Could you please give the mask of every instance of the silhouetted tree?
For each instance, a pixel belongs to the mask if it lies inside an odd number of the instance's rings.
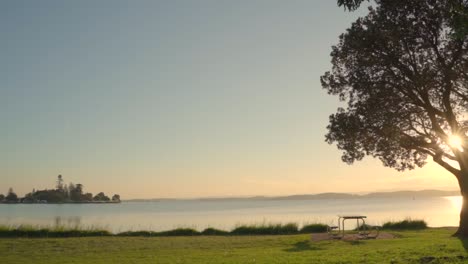
[[[66,199],[69,199],[70,197],[70,195],[68,187],[65,183],[63,187],[63,192]]]
[[[96,201],[101,201],[105,202],[110,201],[110,198],[106,196],[103,192],[98,193],[96,196],[94,196],[93,200]]]
[[[120,202],[120,195],[116,194],[115,193],[112,197],[112,201],[115,202]]]
[[[5,199],[5,195],[1,194],[0,195],[0,202],[3,202]]]
[[[75,185],[73,183],[69,183],[68,188],[68,195],[71,200],[72,193],[73,193],[75,189]]]
[[[71,200],[77,202],[81,201],[82,199],[83,189],[83,185],[81,184],[74,185],[73,183],[70,183],[68,188],[69,190],[70,201]]]
[[[57,180],[57,186],[56,184],[57,190],[62,191],[63,191],[64,187],[63,181],[64,182],[62,175],[58,175]]]
[[[9,188],[7,195],[5,198],[5,201],[10,203],[14,203],[18,202],[18,197],[16,193],[14,192],[12,188]]]
[[[454,36],[461,38],[465,37],[468,33],[468,0],[445,0],[448,11],[451,19],[450,21],[452,27]],[[359,8],[364,0],[337,0],[338,6],[342,6],[349,11],[353,11]],[[404,0],[375,0],[376,5],[382,5],[389,4],[385,2],[398,2],[396,1],[404,2]],[[435,3],[437,0],[431,0],[427,2]],[[369,0],[366,1],[369,2]]]
[[[331,54],[333,67],[331,72],[326,72],[321,78],[322,85],[330,94],[338,95],[341,100],[347,102],[347,108],[339,108],[336,114],[331,115],[326,138],[327,143],[337,143],[338,148],[343,151],[342,161],[352,163],[368,155],[378,158],[386,166],[401,170],[422,167],[428,157],[454,175],[458,181],[463,199],[458,235],[468,236],[468,90],[468,36],[457,34],[457,10],[467,10],[468,6],[467,1],[456,0],[382,0],[376,1],[376,8],[370,8],[367,16],[359,19],[341,36],[338,45],[334,46]],[[358,4],[363,1],[338,1]]]
[[[364,0],[337,0],[338,6],[342,6],[346,9],[350,10],[351,11],[356,10],[361,4]]]
[[[92,193],[86,193],[82,196],[82,200],[86,202],[91,202],[93,200],[93,196]]]

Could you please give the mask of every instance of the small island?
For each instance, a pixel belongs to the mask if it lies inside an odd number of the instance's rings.
[[[105,192],[100,192],[93,196],[93,193],[84,193],[84,186],[81,184],[77,184],[69,183],[67,186],[64,182],[62,175],[58,175],[57,179],[56,188],[54,189],[37,190],[33,189],[32,192],[28,193],[23,197],[18,197],[13,188],[9,188],[7,195],[0,194],[0,203],[7,203],[11,204],[18,203],[87,203],[121,203],[120,196],[121,195],[115,194],[110,198],[103,193]]]

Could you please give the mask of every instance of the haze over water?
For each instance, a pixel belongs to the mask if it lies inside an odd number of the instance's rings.
[[[337,214],[360,214],[368,216],[367,223],[374,225],[381,225],[384,221],[397,220],[402,220],[407,217],[415,219],[423,219],[428,222],[429,226],[458,226],[461,197],[433,197],[431,198],[377,198],[343,199],[301,200],[171,200],[152,202],[124,202],[120,204],[20,204],[14,205],[0,204],[0,224],[14,225],[25,224],[55,226],[55,225],[105,228],[115,232],[131,230],[149,230],[160,231],[182,227],[189,227],[201,230],[208,227],[213,227],[228,230],[240,224],[284,223],[293,222],[299,224],[315,223],[336,224]],[[353,229],[355,223],[348,223],[348,227]]]

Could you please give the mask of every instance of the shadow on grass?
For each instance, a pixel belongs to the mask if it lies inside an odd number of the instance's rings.
[[[468,238],[458,237],[458,238],[460,241],[462,245],[466,252],[468,252]]]
[[[321,248],[320,248],[315,245],[311,245],[310,241],[308,240],[303,240],[305,241],[296,242],[292,248],[286,249],[283,251],[290,252],[297,252],[313,250],[321,250]]]
[[[351,245],[362,245],[365,243],[361,240],[342,240],[342,241]]]

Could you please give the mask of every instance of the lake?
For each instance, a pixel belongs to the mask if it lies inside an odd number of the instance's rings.
[[[244,224],[281,223],[294,222],[300,225],[317,222],[336,225],[337,214],[362,214],[368,217],[366,222],[373,225],[381,225],[384,221],[395,220],[403,220],[404,218],[423,219],[432,227],[447,226],[458,226],[459,212],[461,204],[461,197],[454,197],[408,198],[370,198],[348,199],[294,200],[249,200],[245,199],[233,200],[169,200],[149,202],[123,202],[119,204],[0,204],[0,224],[13,225],[28,224],[46,226],[72,226],[105,228],[114,232],[133,230],[150,230],[159,231],[183,227],[188,227],[200,230],[208,227],[212,227],[229,230],[237,225]]]

